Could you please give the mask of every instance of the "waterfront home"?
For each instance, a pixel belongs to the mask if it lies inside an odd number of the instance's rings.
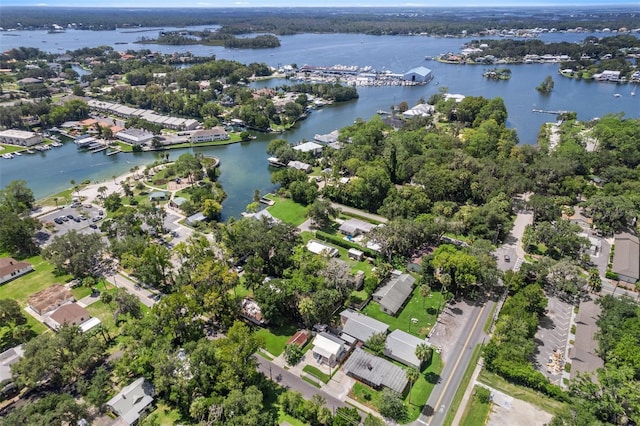
[[[154,398],[154,390],[153,385],[144,378],[141,377],[124,388],[110,400],[105,404],[114,415],[118,417],[118,424],[131,425],[136,424],[143,413],[153,404]]]
[[[191,142],[195,143],[213,141],[228,140],[229,136],[227,132],[223,126],[217,126],[210,129],[200,130],[196,131],[191,134]]]
[[[397,329],[390,333],[387,337],[384,350],[384,354],[388,357],[402,363],[402,364],[420,369],[422,363],[416,355],[416,348],[421,344],[426,343],[421,339],[398,329]]]
[[[292,168],[299,170],[300,170],[306,173],[310,173],[313,169],[313,166],[307,163],[295,160],[294,160],[287,162],[287,167]]]
[[[425,104],[419,104],[402,113],[404,118],[423,117],[427,117],[431,116],[435,112],[435,108],[433,105]]]
[[[371,354],[360,348],[356,348],[344,365],[343,369],[346,374],[357,379],[378,390],[386,387],[402,394],[405,390],[408,383],[406,376],[405,370],[389,361]]]
[[[415,281],[415,278],[409,274],[404,274],[398,271],[393,271],[388,279],[376,291],[372,296],[373,300],[377,301],[380,305],[380,309],[384,312],[391,315],[396,315],[401,308],[412,293]]]
[[[592,78],[597,81],[602,81],[617,82],[620,80],[620,76],[621,72],[616,70],[617,71],[611,70],[605,70],[601,72],[603,73],[598,73],[593,75]]]
[[[119,131],[115,134],[116,138],[126,143],[133,145],[145,145],[150,143],[154,139],[154,134],[141,129],[130,128],[128,129]]]
[[[323,146],[319,144],[314,142],[309,141],[304,143],[299,144],[293,147],[294,150],[303,153],[310,153],[315,156],[319,156],[322,152]]]
[[[15,129],[10,129],[8,130],[0,131],[0,143],[3,143],[28,147],[42,143],[43,140],[41,135],[36,134],[35,132],[19,130]]]
[[[8,257],[6,258],[0,258],[0,285],[19,277],[30,272],[34,270],[31,264],[27,262],[21,261],[17,261],[12,258]]]

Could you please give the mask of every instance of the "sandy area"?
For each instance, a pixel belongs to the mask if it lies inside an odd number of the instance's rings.
[[[493,403],[487,426],[503,426],[507,425],[530,426],[543,426],[552,420],[552,415],[540,409],[529,403],[516,399],[512,399],[510,408],[506,408]]]

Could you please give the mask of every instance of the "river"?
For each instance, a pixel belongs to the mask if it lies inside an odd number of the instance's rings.
[[[35,47],[52,52],[59,52],[108,44],[119,50],[147,48],[164,53],[188,50],[197,55],[214,55],[218,58],[234,60],[245,63],[264,62],[275,67],[287,64],[328,66],[338,64],[364,66],[401,73],[417,66],[432,68],[435,78],[429,85],[414,87],[370,87],[358,88],[360,99],[315,111],[297,127],[282,135],[256,134],[257,139],[251,142],[218,147],[208,147],[170,151],[170,158],[175,159],[184,152],[201,152],[221,158],[221,182],[228,196],[223,205],[223,218],[238,217],[251,200],[255,189],[265,192],[275,189],[271,183],[265,148],[273,138],[282,137],[293,143],[351,124],[356,118],[369,119],[380,109],[389,110],[390,106],[405,101],[412,107],[421,98],[427,99],[442,87],[447,87],[449,92],[490,98],[499,96],[503,98],[509,113],[508,126],[517,130],[521,143],[531,144],[535,142],[539,128],[544,122],[553,120],[554,116],[532,112],[533,108],[551,110],[576,110],[579,119],[587,120],[610,113],[624,113],[626,117],[640,118],[640,96],[630,96],[633,86],[577,81],[559,77],[555,64],[511,65],[512,77],[507,81],[491,81],[483,78],[484,66],[450,65],[424,60],[425,56],[433,56],[450,51],[458,52],[462,44],[471,38],[436,38],[416,36],[377,36],[333,34],[304,34],[281,37],[280,48],[262,50],[240,49],[194,45],[181,47],[133,44],[141,36],[154,37],[156,32],[128,32],[120,30],[104,32],[71,30],[64,33],[52,34],[42,31],[0,33],[0,47],[2,51],[18,46]],[[69,188],[72,179],[78,182],[83,180],[100,181],[128,171],[134,166],[147,164],[154,160],[155,153],[120,154],[112,156],[79,152],[72,143],[41,153],[0,161],[0,188],[15,179],[25,179],[38,198]],[[540,36],[543,41],[579,41],[591,34],[553,33]],[[551,95],[541,95],[534,89],[548,74],[554,77],[555,86]],[[284,84],[285,80],[271,80],[254,84],[259,87]]]

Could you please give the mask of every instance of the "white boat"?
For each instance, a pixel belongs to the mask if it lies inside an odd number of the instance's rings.
[[[7,154],[3,154],[2,157],[6,159],[12,159],[13,157],[13,155],[9,153],[5,153]]]
[[[23,155],[19,152],[15,152],[14,155],[17,156],[21,156]]]
[[[617,93],[616,92],[613,96],[617,98],[623,96],[621,94]]]

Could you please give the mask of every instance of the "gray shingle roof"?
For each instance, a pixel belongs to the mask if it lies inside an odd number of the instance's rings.
[[[384,353],[388,356],[408,366],[419,367],[421,363],[415,354],[416,348],[420,343],[426,343],[422,340],[401,330],[395,330],[387,336]]]
[[[402,306],[407,298],[411,295],[415,281],[415,278],[408,274],[392,274],[391,278],[373,294],[374,299],[379,300],[380,305],[389,312],[395,315]]]
[[[107,405],[124,420],[128,424],[134,424],[139,418],[141,414],[148,406],[152,404],[154,391],[152,385],[143,378],[140,378],[135,381],[121,390],[116,396],[107,402]]]
[[[385,386],[397,392],[402,393],[408,383],[404,369],[382,358],[373,355],[360,348],[356,348],[353,353],[345,363],[343,369],[347,373],[368,383],[375,387]]]
[[[388,325],[350,309],[346,309],[340,314],[344,324],[343,328],[343,332],[365,343],[373,334],[380,333],[386,333],[388,329]]]

